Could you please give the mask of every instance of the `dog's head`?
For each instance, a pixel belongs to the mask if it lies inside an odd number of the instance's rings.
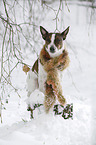
[[[67,35],[69,31],[69,27],[66,28],[68,29],[66,29],[61,33],[50,33],[41,26],[40,27],[40,31],[42,35],[42,37],[45,41],[45,48],[47,52],[48,52],[51,57],[55,57],[60,55],[64,49],[63,42],[66,38]]]

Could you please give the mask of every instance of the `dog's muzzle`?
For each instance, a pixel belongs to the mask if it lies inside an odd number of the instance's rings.
[[[55,52],[55,50],[54,46],[51,46],[50,48],[50,52],[53,53]]]

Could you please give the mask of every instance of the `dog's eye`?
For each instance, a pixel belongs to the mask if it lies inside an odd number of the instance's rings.
[[[46,43],[48,44],[52,42],[51,41],[50,39],[46,39]]]
[[[59,43],[62,41],[60,39],[56,39],[56,42]]]

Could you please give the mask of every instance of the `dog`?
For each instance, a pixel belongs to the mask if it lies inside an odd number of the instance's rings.
[[[49,33],[46,29],[41,26],[40,25],[40,30],[43,40],[44,38],[45,43],[40,53],[39,57],[35,62],[33,66],[31,71],[28,70],[30,70],[28,66],[25,65],[23,68],[23,71],[28,72],[27,82],[28,86],[28,97],[35,89],[39,88],[40,91],[44,93],[45,97],[44,101],[44,105],[46,113],[48,113],[55,103],[56,99],[59,101],[60,105],[64,106],[66,104],[66,100],[63,95],[62,91],[62,87],[60,83],[60,73],[69,66],[70,59],[69,58],[68,53],[64,46],[64,41],[66,38],[69,31],[69,26],[61,33]]]

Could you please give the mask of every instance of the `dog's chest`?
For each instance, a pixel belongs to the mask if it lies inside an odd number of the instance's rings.
[[[44,69],[41,63],[39,61],[39,68],[38,75],[39,89],[41,92],[45,93],[45,83],[47,79],[47,73]],[[58,76],[61,83],[62,81],[62,72],[58,70]]]

